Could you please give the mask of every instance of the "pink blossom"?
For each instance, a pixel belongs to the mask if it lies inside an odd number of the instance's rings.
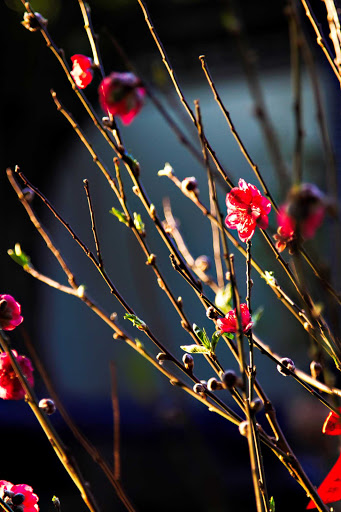
[[[225,222],[228,228],[237,229],[240,240],[246,242],[251,239],[257,226],[262,229],[268,228],[268,215],[271,209],[271,205],[268,199],[261,195],[260,191],[252,184],[247,184],[244,179],[240,179],[237,187],[232,188],[226,197],[227,215]]]
[[[73,64],[73,67],[70,73],[74,80],[77,86],[81,89],[86,88],[91,82],[93,78],[93,60],[86,56],[79,54],[71,56],[71,60]]]
[[[17,484],[15,485],[10,482],[4,480],[0,480],[0,495],[5,502],[11,507],[14,512],[21,505],[23,512],[39,512],[39,507],[37,503],[39,499],[37,495],[33,493],[33,489],[29,485],[23,484]]]
[[[295,239],[295,222],[286,212],[285,206],[279,207],[277,218],[278,226],[277,233],[273,236],[276,241],[276,247],[279,252],[282,252],[286,247],[291,242]]]
[[[228,312],[224,318],[217,319],[217,325],[219,329],[223,332],[229,333],[233,333],[237,332],[237,327],[236,308]],[[252,318],[249,311],[247,304],[243,303],[244,304],[240,304],[241,315],[242,327],[243,332],[246,333],[253,325]]]
[[[126,73],[112,72],[110,75],[104,78],[98,88],[100,104],[105,113],[120,117],[123,123],[127,125],[132,121],[142,108],[144,101],[144,97],[146,92],[145,88],[141,85],[140,80],[132,73],[124,72]]]
[[[21,306],[12,296],[7,294],[2,294],[4,295],[0,295],[0,329],[10,331],[22,323],[23,319],[21,315]]]
[[[19,400],[24,398],[25,392],[11,364],[9,355],[5,352],[0,354],[0,398],[7,400]],[[16,351],[12,349],[12,353],[16,359],[22,372],[31,386],[34,384],[33,373],[33,367],[30,359],[22,355],[18,355]]]

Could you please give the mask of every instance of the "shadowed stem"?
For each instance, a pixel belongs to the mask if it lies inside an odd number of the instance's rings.
[[[312,26],[315,33],[317,39],[317,43],[321,48],[327,59],[327,60],[331,67],[335,75],[340,83],[341,85],[341,76],[338,68],[335,64],[330,51],[324,37],[323,36],[319,24],[316,19],[311,8],[310,3],[306,0],[300,0],[305,10],[306,15],[308,18]]]
[[[75,462],[68,452],[49,421],[46,416],[39,407],[36,397],[11,350],[8,341],[4,335],[0,332],[0,342],[1,348],[8,354],[12,366],[25,392],[25,399],[39,423],[48,439],[56,454],[71,478],[79,490],[83,500],[91,512],[98,512],[99,509],[89,489],[89,485],[85,481],[78,468]]]

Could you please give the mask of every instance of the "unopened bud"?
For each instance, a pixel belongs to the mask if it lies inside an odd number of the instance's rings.
[[[211,264],[210,258],[209,257],[205,255],[201,255],[196,259],[194,263],[197,268],[204,272],[205,272],[210,268]]]
[[[183,305],[183,301],[181,296],[180,295],[177,299],[178,306],[179,305],[182,309]]]
[[[174,174],[172,166],[167,162],[164,167],[164,168],[158,171],[158,175],[161,176],[165,176],[170,177]]]
[[[282,358],[280,361],[281,365],[279,364],[278,363],[277,368],[278,372],[285,376],[291,375],[290,374],[290,372],[294,372],[295,370],[295,365],[293,361],[291,359],[287,358]]]
[[[40,13],[36,12],[34,14],[32,13],[25,12],[24,15],[24,20],[21,22],[24,27],[30,31],[33,32],[40,30],[42,28],[46,28],[48,24],[48,20],[43,17]]]
[[[154,265],[156,260],[156,255],[152,253],[148,256],[148,258],[146,262],[147,265]]]
[[[154,204],[151,204],[149,208],[149,212],[150,216],[152,219],[153,220],[155,220],[156,216],[156,209]]]
[[[160,288],[161,288],[164,292],[166,288],[165,287],[164,281],[159,277],[157,278],[157,282]]]
[[[187,370],[192,372],[194,367],[194,360],[191,354],[185,353],[182,359],[184,365]]]
[[[208,380],[207,385],[208,390],[210,391],[214,391],[219,390],[223,388],[222,383],[217,380],[216,378],[212,377],[212,378]]]
[[[195,177],[186,177],[181,183],[181,188],[182,192],[186,195],[190,195],[193,194],[197,197],[199,196],[199,192],[198,185],[197,181]]]
[[[156,358],[159,362],[162,365],[164,361],[168,360],[170,358],[167,355],[167,354],[161,352],[157,354]]]
[[[197,383],[193,386],[193,390],[194,392],[200,394],[198,393],[203,393],[205,392],[205,388],[202,384],[198,383]]]
[[[321,374],[323,370],[323,369],[322,365],[318,362],[316,361],[312,361],[310,365],[310,370],[311,374],[314,379],[318,379]]]
[[[258,413],[263,407],[263,402],[260,398],[256,398],[250,402],[250,406],[251,410],[255,413]]]
[[[102,122],[104,127],[110,129],[108,130],[113,130],[115,126],[113,117],[111,120],[109,117],[102,117]]]
[[[133,191],[135,195],[139,196],[140,192],[139,191],[139,187],[135,185],[135,186],[132,187],[132,191]]]
[[[221,377],[223,383],[227,389],[231,389],[236,385],[237,381],[237,377],[236,373],[232,370],[226,370]]]
[[[247,437],[248,435],[249,424],[248,421],[244,421],[239,424],[239,431],[241,435]]]
[[[43,410],[47,415],[51,415],[56,412],[56,406],[53,400],[49,398],[44,398],[39,401],[39,408]]]
[[[213,320],[218,318],[219,316],[214,307],[212,306],[210,306],[206,311],[206,315],[209,319]]]
[[[24,199],[29,203],[31,203],[33,199],[35,194],[33,190],[28,187],[24,187],[26,188],[22,189],[22,192],[24,196]]]

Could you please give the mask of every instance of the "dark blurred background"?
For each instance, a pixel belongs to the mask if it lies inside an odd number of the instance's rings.
[[[0,252],[2,293],[10,293],[21,303],[25,322],[10,335],[14,347],[26,354],[25,337],[32,341],[66,409],[108,462],[112,464],[113,427],[109,362],[115,362],[120,413],[122,483],[139,511],[193,511],[254,510],[247,445],[234,426],[209,411],[176,388],[123,343],[112,339],[112,332],[79,301],[50,288],[24,273],[6,254],[18,241],[39,271],[66,284],[63,273],[30,222],[7,181],[4,169],[18,165],[24,173],[51,201],[93,251],[94,247],[82,179],[89,179],[105,263],[112,280],[134,310],[173,353],[182,358],[181,345],[191,343],[129,231],[108,213],[112,206],[119,207],[102,176],[68,123],[56,110],[49,91],[52,87],[88,136],[92,144],[111,169],[113,155],[87,118],[59,65],[38,33],[30,33],[21,26],[24,9],[19,0],[5,0],[0,7],[3,22],[2,137],[0,188],[3,222]],[[241,176],[256,185],[256,180],[231,135],[205,79],[198,56],[205,54],[212,76],[241,137],[279,203],[286,199],[287,185],[276,174],[255,113],[255,107],[233,30],[237,26],[229,2],[222,0],[148,0],[150,14],[190,105],[199,98],[206,135],[235,184]],[[212,258],[211,229],[193,205],[166,179],[156,175],[169,161],[180,179],[196,175],[204,202],[208,205],[206,172],[180,142],[149,99],[131,126],[121,128],[126,147],[141,164],[142,180],[161,217],[163,197],[169,197],[185,239],[194,257],[206,254]],[[277,135],[285,163],[290,173],[295,137],[286,2],[241,0],[237,5],[269,113]],[[127,65],[118,50],[118,44],[176,122],[199,149],[198,139],[170,82],[136,0],[102,1],[91,2],[93,23],[99,39],[106,72],[127,70]],[[63,511],[87,509],[53,452],[25,403],[0,403],[3,441],[1,479],[31,484],[40,497],[41,511],[52,510],[52,495],[60,497]],[[328,411],[294,382],[279,375],[273,363],[255,354],[259,379],[276,407],[281,425],[310,478],[317,486],[337,460],[338,442],[321,434],[321,425]],[[309,371],[309,337],[258,276],[254,274],[253,308],[264,307],[264,313],[255,332],[282,356],[291,356],[302,370]],[[124,313],[83,253],[42,203],[35,198],[33,207],[87,292],[109,313],[116,311],[120,322],[156,354],[146,338],[123,320]],[[49,20],[49,31],[56,44],[64,49],[67,60],[75,53],[91,54],[77,1],[34,1],[31,6]],[[132,210],[140,213],[147,226],[147,240],[176,296],[182,296],[189,319],[212,334],[212,327],[196,297],[170,266],[168,255],[132,191],[128,176],[123,177]],[[323,152],[309,76],[304,67],[302,76],[304,124],[304,180],[314,182],[326,192],[326,159]],[[103,511],[124,509],[105,477],[79,445],[57,412],[51,419],[64,441],[74,454]],[[307,497],[275,457],[264,448],[264,456],[269,495],[275,497],[276,511],[305,509]],[[339,87],[324,60],[306,20],[299,10],[317,68],[331,136],[338,154],[339,124]],[[320,264],[335,263],[332,219],[328,220],[308,248]],[[298,300],[257,233],[252,248],[264,268],[273,271],[293,299]],[[236,253],[240,292],[245,298],[245,261]],[[85,93],[101,116],[97,98],[98,76]],[[236,369],[236,363],[221,345],[217,352],[225,367]],[[196,373],[208,381],[211,369],[196,356]],[[316,299],[325,304],[328,299],[314,280],[310,283]],[[36,371],[36,391],[39,398],[46,396],[45,385]],[[322,21],[325,17],[322,2],[312,3]],[[275,216],[271,213],[269,232],[275,232]],[[226,190],[219,188],[219,197],[223,207]],[[226,392],[226,402],[235,407]]]

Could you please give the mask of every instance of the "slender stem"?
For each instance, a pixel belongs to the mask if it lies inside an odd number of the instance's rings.
[[[25,392],[27,402],[43,430],[55,452],[61,462],[69,475],[79,490],[83,500],[91,512],[99,512],[98,507],[89,489],[75,462],[68,452],[49,421],[46,416],[39,407],[38,402],[32,389],[24,375],[10,348],[8,341],[4,335],[0,332],[0,343],[1,347],[8,355],[12,366]]]
[[[198,58],[201,62],[203,71],[204,71],[206,78],[213,93],[215,99],[223,113],[226,120],[230,128],[231,132],[238,144],[239,148],[259,181],[263,189],[266,196],[269,200],[276,211],[278,211],[278,208],[261,174],[257,165],[253,161],[241,139],[232,121],[230,114],[225,107],[219,95],[210,73],[207,65],[205,56],[202,55]]]
[[[302,179],[303,136],[302,115],[302,95],[301,72],[301,40],[296,16],[294,14],[295,8],[295,4],[294,0],[291,0],[286,12],[287,12],[289,21],[290,48],[291,54],[292,83],[293,99],[293,105],[296,131],[293,161],[293,184],[297,185],[301,183]]]
[[[113,452],[114,456],[114,476],[116,480],[120,479],[121,472],[120,443],[120,413],[118,397],[117,384],[116,370],[115,366],[113,362],[110,363],[111,381],[111,397],[113,410],[114,430],[113,441],[114,439],[114,448]]]
[[[300,0],[305,10],[306,15],[308,18],[315,32],[317,40],[317,43],[321,48],[327,59],[327,60],[331,67],[335,75],[340,83],[341,85],[341,76],[338,68],[335,64],[331,55],[330,49],[328,47],[320,29],[319,24],[316,19],[312,11],[310,4],[307,0]]]
[[[103,268],[103,261],[101,252],[100,247],[97,231],[94,212],[90,193],[89,184],[88,180],[84,178],[83,182],[88,202],[92,228],[95,244],[97,253],[97,257],[98,261],[100,267]]]
[[[104,69],[100,53],[98,47],[98,36],[94,32],[92,24],[91,15],[91,10],[88,4],[84,4],[83,0],[78,0],[81,11],[83,16],[84,22],[84,27],[88,36],[89,41],[93,55],[94,63],[100,70],[103,78],[105,75]]]

